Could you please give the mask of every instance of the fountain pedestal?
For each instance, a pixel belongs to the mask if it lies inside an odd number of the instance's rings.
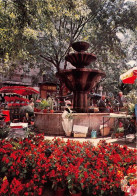
[[[74,102],[73,106],[74,110],[75,110],[79,113],[87,113],[88,111],[88,105],[87,92],[77,91],[75,91],[74,94],[73,102]]]

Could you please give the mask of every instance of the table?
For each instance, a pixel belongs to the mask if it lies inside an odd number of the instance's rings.
[[[18,123],[10,123],[10,126],[11,128],[16,126],[16,127],[20,126],[18,127],[22,126],[27,132],[28,128],[28,123],[24,123],[20,122]]]
[[[24,123],[20,122],[18,123],[10,123],[10,129],[9,133],[8,138],[15,138],[13,137],[25,138],[27,136],[26,133],[28,130],[28,123]]]
[[[123,119],[125,124],[126,119],[132,119],[133,116],[132,115],[120,114],[110,113],[110,115],[104,115],[103,118],[103,138],[104,136],[104,127],[105,123],[109,121],[110,119],[110,118],[114,118],[114,126],[115,128],[115,124],[117,120]],[[124,133],[125,139],[126,141],[126,131],[124,128]],[[114,133],[110,136],[113,138]],[[105,121],[105,118],[109,118],[108,119]]]

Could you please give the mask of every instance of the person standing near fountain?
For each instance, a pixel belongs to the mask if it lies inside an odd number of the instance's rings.
[[[116,97],[119,107],[119,111],[123,109],[124,105],[125,102],[126,104],[126,100],[123,94],[123,92],[119,92],[117,98]]]
[[[105,95],[102,95],[102,96],[98,103],[99,111],[99,112],[104,113],[110,112],[109,111],[106,105],[105,100],[106,99]]]
[[[73,113],[72,115],[73,111],[70,109],[71,103],[71,101],[67,100],[65,102],[65,109],[62,115],[62,120],[63,118],[62,125],[65,132],[66,137],[67,136],[71,136],[73,124]]]

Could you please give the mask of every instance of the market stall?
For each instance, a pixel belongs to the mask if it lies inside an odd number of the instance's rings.
[[[35,94],[39,94],[39,91],[36,90],[32,87],[18,86],[5,86],[6,87],[3,87],[0,89],[0,93],[15,93],[19,95],[25,96]]]
[[[31,87],[17,86],[5,86],[0,89],[0,93],[9,93],[10,95],[4,97],[5,101],[5,110],[3,110],[3,112],[10,113],[10,120],[8,120],[13,122],[14,118],[15,119],[21,120],[20,113],[20,108],[24,106],[27,106],[29,103],[29,99],[22,97],[25,96],[26,96],[34,94],[39,94],[39,91],[38,91]]]

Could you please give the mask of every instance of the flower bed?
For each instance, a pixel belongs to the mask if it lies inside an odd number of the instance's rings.
[[[125,176],[124,177],[121,181],[121,189],[125,192],[125,196],[126,195],[136,196],[137,194],[137,166],[134,165],[134,166],[129,167],[127,171],[127,175]]]
[[[117,192],[121,195],[125,193],[121,190],[121,181],[123,177],[127,175],[128,169],[132,167],[136,164],[136,157],[135,159],[136,150],[129,149],[125,146],[121,147],[116,144],[108,144],[104,141],[100,141],[97,147],[93,146],[91,142],[85,142],[81,143],[77,141],[71,141],[69,140],[66,142],[61,139],[48,140],[44,140],[44,136],[42,134],[38,135],[30,135],[23,140],[19,139],[1,140],[0,145],[0,196],[13,196],[36,195],[43,195],[43,191],[47,188],[55,189],[59,188],[66,188],[66,195],[70,192],[76,193],[77,192],[82,191],[84,195],[115,195]]]

